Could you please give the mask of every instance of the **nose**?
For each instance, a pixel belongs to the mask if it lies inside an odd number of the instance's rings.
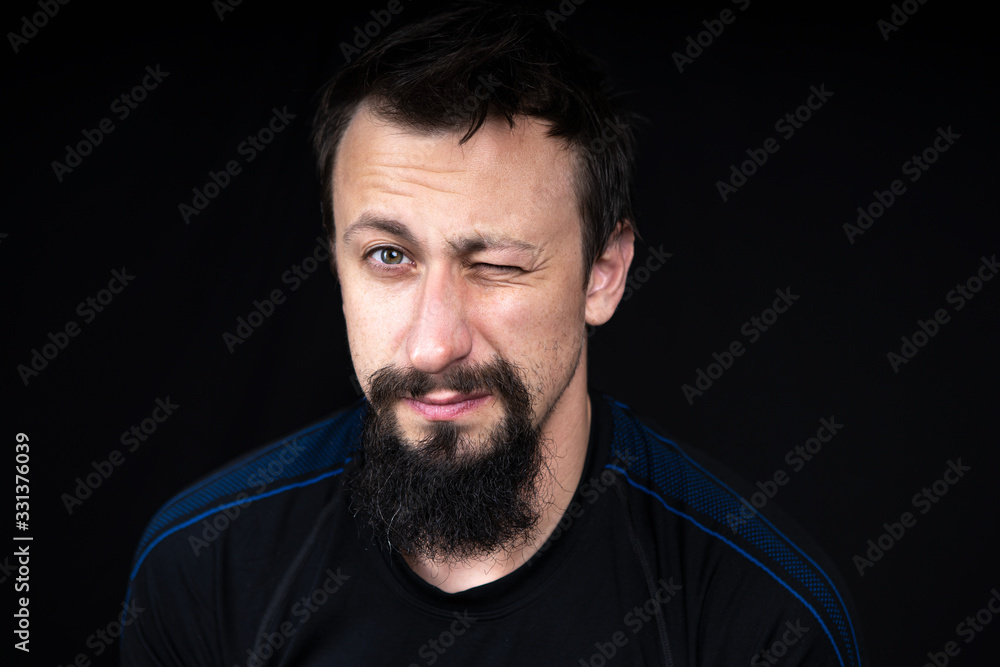
[[[468,356],[471,351],[472,337],[466,317],[464,298],[459,281],[447,267],[441,266],[428,271],[425,275],[415,306],[412,323],[407,340],[407,353],[412,367],[428,374],[440,374],[453,363]]]

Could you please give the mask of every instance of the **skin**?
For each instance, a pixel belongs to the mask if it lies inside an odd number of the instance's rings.
[[[632,233],[626,225],[594,265],[585,291],[579,202],[573,187],[574,159],[562,141],[544,136],[546,125],[535,119],[519,118],[513,130],[503,121],[488,121],[465,145],[458,145],[462,132],[424,133],[390,123],[362,106],[349,124],[338,150],[333,177],[334,253],[353,365],[366,393],[370,373],[389,364],[436,375],[455,365],[484,362],[499,354],[519,367],[533,397],[534,423],[543,425],[547,471],[539,485],[546,503],[538,530],[528,545],[466,562],[433,562],[411,556],[406,559],[418,576],[447,592],[456,592],[497,580],[526,562],[547,539],[567,508],[580,480],[588,446],[591,411],[586,382],[586,324],[601,325],[611,317],[621,298],[634,250]],[[503,406],[490,396],[451,418],[472,438],[470,446],[503,416]],[[393,408],[407,439],[414,442],[427,433],[430,418],[405,400]],[[463,399],[436,388],[425,399],[451,401]]]

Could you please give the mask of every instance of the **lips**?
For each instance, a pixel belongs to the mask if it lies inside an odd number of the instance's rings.
[[[419,399],[403,398],[404,402],[420,415],[429,420],[440,421],[453,419],[484,405],[491,396],[488,392],[481,392],[469,394],[461,394],[454,392],[437,392],[423,396]]]

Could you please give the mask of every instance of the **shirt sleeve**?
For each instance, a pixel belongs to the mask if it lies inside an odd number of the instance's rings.
[[[216,643],[217,634],[212,571],[215,565],[211,549],[199,552],[190,545],[183,533],[175,533],[167,536],[138,557],[132,571],[127,603],[133,611],[131,622],[123,627],[120,664],[124,667],[208,667],[223,664]]]
[[[855,664],[849,656],[839,655],[840,648],[832,636],[829,621],[814,607],[803,603],[781,585],[754,571],[756,565],[745,563],[725,577],[709,586],[717,590],[707,592],[705,613],[699,625],[695,651],[700,654],[695,663],[707,667],[774,667],[849,667]]]

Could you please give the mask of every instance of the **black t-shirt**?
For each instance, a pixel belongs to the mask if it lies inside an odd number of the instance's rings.
[[[844,586],[831,567],[790,524],[747,512],[733,488],[699,453],[666,439],[612,398],[593,393],[591,433],[583,477],[570,506],[553,535],[524,566],[494,582],[451,595],[417,577],[398,554],[377,543],[350,510],[342,474],[359,447],[364,400],[295,435],[257,451],[199,482],[166,504],[152,520],[137,549],[127,594],[135,615],[122,636],[122,665],[233,666],[493,666],[714,665],[859,666],[859,633]]]

